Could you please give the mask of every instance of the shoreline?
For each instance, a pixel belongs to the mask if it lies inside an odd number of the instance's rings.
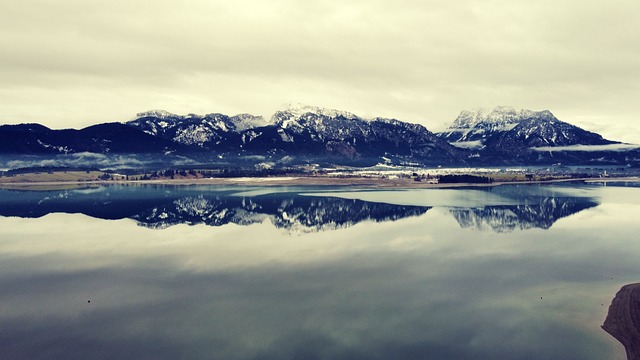
[[[512,184],[545,184],[569,182],[597,183],[618,182],[640,182],[640,177],[575,178],[562,178],[542,180],[512,181],[497,181],[490,183],[435,183],[423,181],[416,181],[410,178],[344,177],[310,176],[283,176],[281,177],[248,177],[214,178],[157,179],[151,180],[93,180],[25,181],[5,181],[0,177],[0,188],[7,189],[23,189],[23,190],[54,187],[59,188],[71,188],[113,185],[164,185],[187,186],[206,185],[229,186],[263,186],[267,187],[278,186],[341,186],[345,187],[401,189],[440,188],[475,187],[482,187]]]

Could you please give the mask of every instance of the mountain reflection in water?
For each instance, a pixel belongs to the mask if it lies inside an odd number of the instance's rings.
[[[163,228],[180,223],[219,226],[231,223],[242,225],[249,225],[262,222],[267,218],[277,227],[291,230],[318,231],[349,227],[365,220],[382,221],[391,221],[424,214],[431,207],[417,206],[403,206],[327,197],[323,198],[315,198],[286,194],[271,194],[252,197],[215,196],[209,197],[203,195],[183,197],[130,216],[144,226],[155,228]]]
[[[0,216],[15,216],[27,218],[40,217],[50,213],[79,213],[102,219],[133,219],[141,226],[160,229],[179,224],[219,226],[231,223],[242,225],[261,223],[268,219],[275,227],[297,232],[313,232],[349,227],[364,221],[391,221],[424,214],[434,206],[414,205],[399,205],[382,201],[370,201],[318,194],[304,196],[292,189],[281,189],[265,193],[255,189],[235,188],[153,186],[109,186],[104,187],[70,190],[35,191],[0,190]],[[598,205],[597,201],[591,197],[543,192],[534,188],[527,188],[528,194],[523,203],[477,206],[467,208],[456,206],[449,210],[461,227],[504,232],[534,228],[548,229],[559,219]],[[480,192],[497,192],[503,199],[509,199],[513,188],[505,187],[500,190],[477,190],[461,189],[456,191],[474,196]]]
[[[9,359],[288,359],[498,359],[521,360],[548,359],[576,360],[623,359],[624,348],[601,328],[611,298],[622,285],[637,281],[640,244],[637,240],[637,218],[640,213],[640,189],[580,184],[494,186],[487,188],[361,190],[348,187],[151,186],[110,186],[70,190],[24,191],[0,190],[0,232],[0,359]],[[505,221],[514,231],[496,234],[493,226],[461,228],[451,210],[479,212],[481,221]],[[357,223],[348,229],[322,231]],[[597,205],[573,216],[569,213]]]
[[[247,196],[237,195],[238,190],[208,190],[179,187],[171,188],[144,186],[138,187],[114,186],[94,189],[34,192],[0,190],[0,216],[40,217],[50,213],[81,213],[95,218],[112,219],[131,218],[142,226],[161,229],[178,224],[220,226],[231,223],[246,225],[261,223],[268,218],[275,227],[296,231],[309,232],[349,227],[363,221],[392,221],[408,217],[421,215],[431,208],[426,206],[409,206],[370,202],[329,197],[307,197],[287,192]]]
[[[463,228],[468,228],[472,227],[481,230],[492,230],[499,233],[508,232],[518,229],[525,230],[525,229],[536,228],[548,229],[558,220],[584,210],[599,205],[596,201],[586,198],[557,197],[540,198],[539,203],[509,206],[489,206],[481,208],[465,209],[455,209],[449,210]]]

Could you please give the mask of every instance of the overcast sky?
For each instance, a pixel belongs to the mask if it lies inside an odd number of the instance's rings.
[[[24,0],[0,2],[0,123],[38,122],[53,128],[80,127],[107,121],[127,121],[144,110],[163,109],[179,114],[220,112],[231,115],[246,112],[267,117],[290,102],[346,110],[365,117],[384,116],[421,124],[438,131],[453,121],[461,110],[506,105],[534,110],[550,109],[558,118],[599,132],[612,139],[640,143],[640,0],[525,0],[483,1],[459,0],[234,0],[169,1],[165,0]]]

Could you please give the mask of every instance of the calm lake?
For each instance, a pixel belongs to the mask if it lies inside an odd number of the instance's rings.
[[[569,359],[626,359],[623,346],[601,328],[613,297],[623,285],[640,281],[640,187],[612,184],[514,185],[454,189],[364,190],[324,187],[112,186],[40,191],[0,190],[0,359]]]

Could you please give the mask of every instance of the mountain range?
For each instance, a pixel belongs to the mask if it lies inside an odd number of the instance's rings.
[[[549,111],[516,110],[510,107],[500,107],[490,110],[463,111],[444,132],[434,133],[421,125],[385,118],[365,119],[348,112],[308,106],[291,106],[274,114],[270,120],[248,114],[230,116],[218,113],[178,115],[159,110],[140,113],[131,121],[124,123],[104,123],[77,130],[73,129],[53,130],[38,124],[0,125],[0,154],[9,157],[20,155],[55,156],[84,153],[143,155],[161,158],[168,157],[179,157],[195,164],[278,167],[299,164],[316,164],[368,166],[378,164],[427,166],[524,165],[542,165],[559,163],[577,165],[624,165],[637,166],[640,162],[640,152],[637,147],[605,139],[600,135],[559,120]]]

